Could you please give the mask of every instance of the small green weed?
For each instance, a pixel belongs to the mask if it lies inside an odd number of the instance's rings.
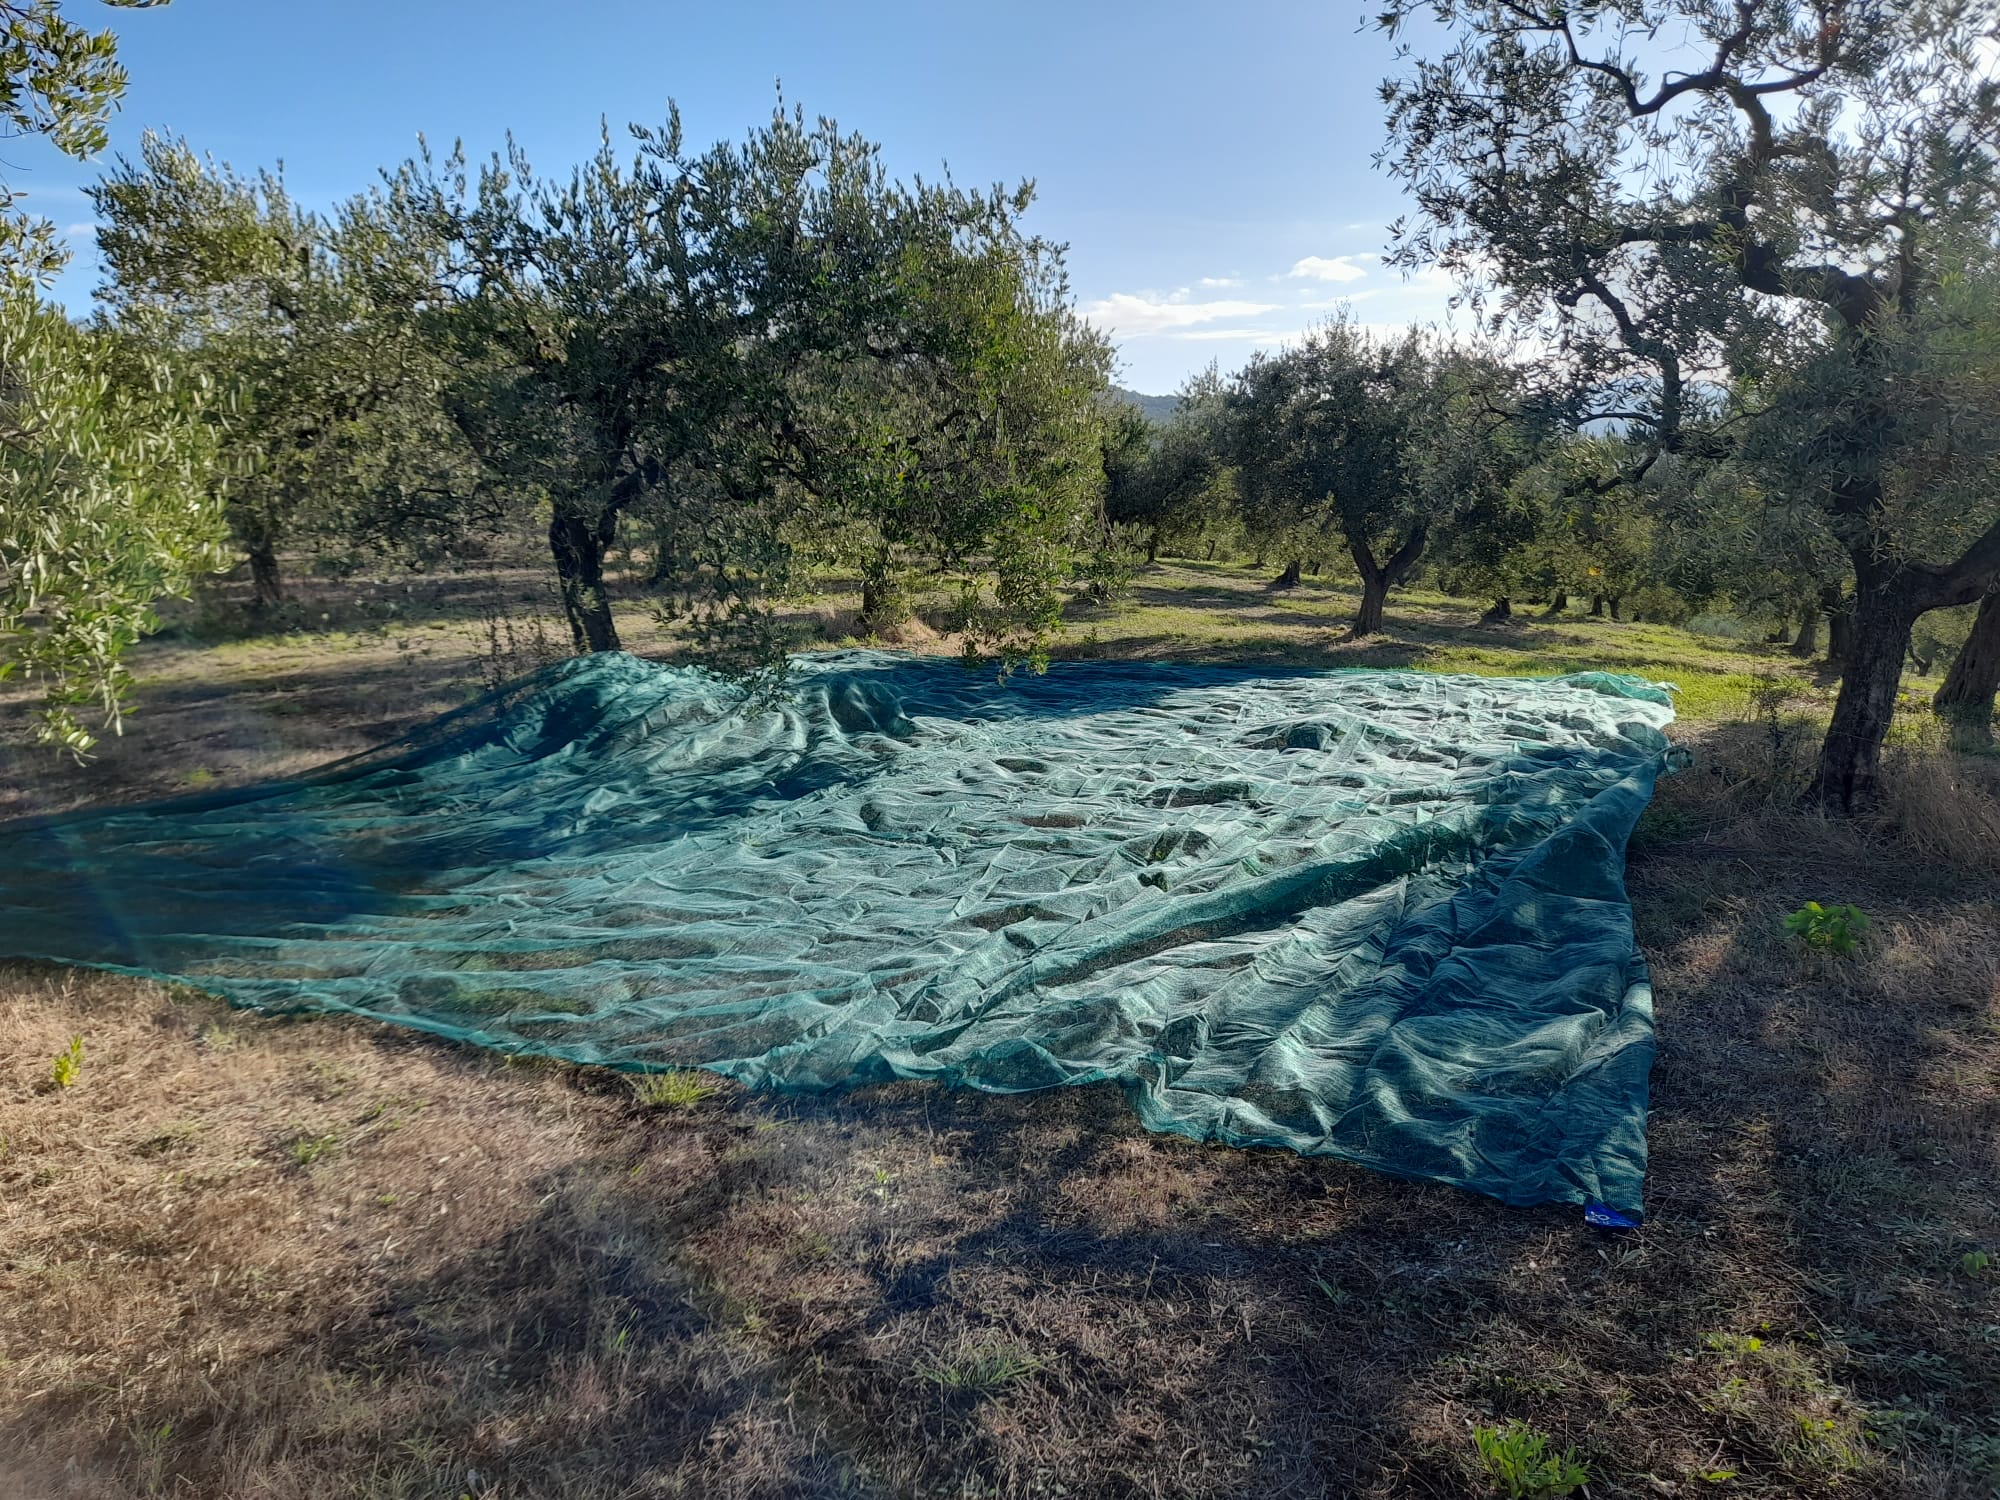
[[[646,1108],[690,1109],[716,1094],[716,1085],[703,1074],[692,1070],[674,1070],[666,1072],[642,1075],[631,1080],[631,1089],[636,1102]]]
[[[1560,1455],[1551,1453],[1549,1436],[1519,1421],[1511,1421],[1502,1427],[1476,1426],[1473,1437],[1486,1468],[1497,1489],[1511,1500],[1555,1500],[1573,1493],[1589,1481],[1587,1469],[1577,1461],[1574,1448],[1565,1449]]]
[[[985,1393],[1009,1386],[1042,1368],[1043,1361],[1021,1349],[996,1344],[965,1350],[951,1358],[922,1367],[919,1373],[942,1390]]]
[[[1311,1283],[1331,1305],[1338,1307],[1344,1305],[1351,1300],[1351,1294],[1344,1288],[1322,1276],[1316,1275],[1311,1278]]]
[[[1958,1270],[1969,1278],[1982,1276],[1992,1269],[1995,1262],[1991,1253],[1983,1249],[1975,1249],[1962,1254],[1957,1263]]]
[[[1785,931],[1799,938],[1811,950],[1843,957],[1852,956],[1869,928],[1868,919],[1858,907],[1848,904],[1825,907],[1813,900],[1784,919]]]
[[[172,1422],[163,1422],[154,1428],[134,1427],[132,1433],[133,1444],[139,1458],[145,1493],[155,1495],[162,1493],[167,1476],[168,1450],[174,1431]]]
[[[316,1134],[301,1131],[286,1143],[286,1148],[294,1163],[302,1168],[309,1168],[321,1160],[337,1152],[341,1145],[340,1137],[332,1133]]]
[[[67,1047],[53,1057],[51,1069],[51,1081],[56,1089],[63,1090],[72,1087],[79,1079],[85,1052],[83,1038],[79,1035],[72,1037]]]

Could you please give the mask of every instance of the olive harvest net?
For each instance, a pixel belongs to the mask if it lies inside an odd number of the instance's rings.
[[[1653,1019],[1623,883],[1624,845],[1668,757],[1666,689],[1612,674],[1504,680],[1418,673],[1071,663],[1002,684],[950,661],[854,650],[799,657],[788,694],[760,703],[704,672],[610,653],[559,663],[384,748],[307,777],[180,800],[22,821],[0,829],[0,952],[180,981],[261,1010],[350,1012],[495,1048],[631,1069],[701,1066],[757,1086],[809,1091],[900,1076],[1009,1092],[1115,1080],[1147,1126],[1192,1137],[1323,1154],[1524,1204],[1567,1201],[1639,1215]]]

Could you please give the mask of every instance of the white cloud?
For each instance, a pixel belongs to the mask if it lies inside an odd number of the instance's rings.
[[[1227,299],[1199,302],[1127,293],[1116,293],[1082,308],[1084,316],[1097,325],[1130,338],[1165,333],[1223,319],[1251,318],[1276,310],[1276,304]]]
[[[1366,267],[1354,264],[1355,256],[1324,257],[1308,256],[1297,261],[1286,275],[1291,279],[1309,279],[1334,282],[1346,282],[1364,278],[1369,274]]]
[[[88,221],[68,225],[63,228],[62,233],[66,238],[75,238],[94,235],[99,227],[97,221]]]
[[[1177,340],[1196,341],[1277,343],[1298,339],[1306,330],[1270,330],[1232,327],[1217,329],[1190,329],[1174,332],[1169,336]]]
[[[1206,277],[1200,278],[1198,284],[1203,287],[1210,288],[1225,288],[1238,286],[1242,284],[1241,278],[1230,276],[1226,277]]]

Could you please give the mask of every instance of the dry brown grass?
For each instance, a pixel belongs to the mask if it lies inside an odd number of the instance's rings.
[[[2000,1238],[2000,881],[1911,833],[1955,816],[1938,798],[1880,828],[1828,825],[1749,795],[1755,731],[1707,732],[1696,769],[1666,783],[1634,849],[1630,885],[1660,1004],[1647,1227],[1619,1237],[1588,1230],[1570,1210],[1520,1210],[1339,1165],[1147,1136],[1108,1089],[1002,1099],[905,1086],[803,1100],[741,1093],[648,1109],[616,1077],[502,1060],[380,1027],[264,1018],[123,978],[13,966],[0,982],[0,1496],[398,1497],[877,1496],[1463,1496],[1483,1493],[1471,1425],[1520,1417],[1580,1449],[1596,1496],[1990,1496],[2000,1472],[2000,1278],[1961,1259]],[[1801,954],[1778,925],[1804,899],[1856,901],[1875,919],[1868,947],[1848,962]],[[318,714],[378,703],[340,661],[299,664],[325,692],[271,754],[306,755]],[[148,775],[214,764],[206,743],[154,737]],[[78,1034],[87,1050],[74,1088],[45,1087],[51,1057]]]
[[[1896,837],[1916,854],[1960,868],[2000,875],[2000,757],[1954,750],[1940,730],[1933,743],[1893,751],[1885,767],[1884,818]]]

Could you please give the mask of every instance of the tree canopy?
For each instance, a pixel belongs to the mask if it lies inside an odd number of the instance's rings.
[[[0,182],[0,676],[21,672],[43,685],[38,736],[80,754],[94,741],[86,718],[117,728],[128,682],[120,658],[152,623],[155,600],[185,591],[221,559],[219,521],[205,487],[216,456],[200,415],[209,393],[199,380],[177,381],[155,353],[133,338],[77,329],[36,290],[68,260],[51,224],[16,210],[20,195]],[[41,136],[70,157],[85,158],[104,147],[106,123],[127,82],[110,32],[91,32],[65,15],[54,0],[0,0],[0,133]],[[163,0],[105,0],[137,9]]]
[[[1738,463],[1753,483],[1736,490],[1807,509],[1852,562],[1853,644],[1811,797],[1843,811],[1869,796],[1911,629],[1922,612],[1979,598],[2000,574],[2000,490],[1993,487],[1991,411],[1951,396],[1973,362],[1990,369],[1995,346],[1975,336],[1974,286],[1985,282],[2000,221],[2000,92],[1977,59],[2000,39],[2000,14],[1980,0],[1819,0],[1780,6],[1749,0],[1391,0],[1381,21],[1392,32],[1422,14],[1447,28],[1451,45],[1385,85],[1391,135],[1383,159],[1414,195],[1418,212],[1399,227],[1394,258],[1498,285],[1486,311],[1548,351],[1543,364],[1567,381],[1581,421],[1616,421],[1637,441],[1631,479],[1671,456]]]

